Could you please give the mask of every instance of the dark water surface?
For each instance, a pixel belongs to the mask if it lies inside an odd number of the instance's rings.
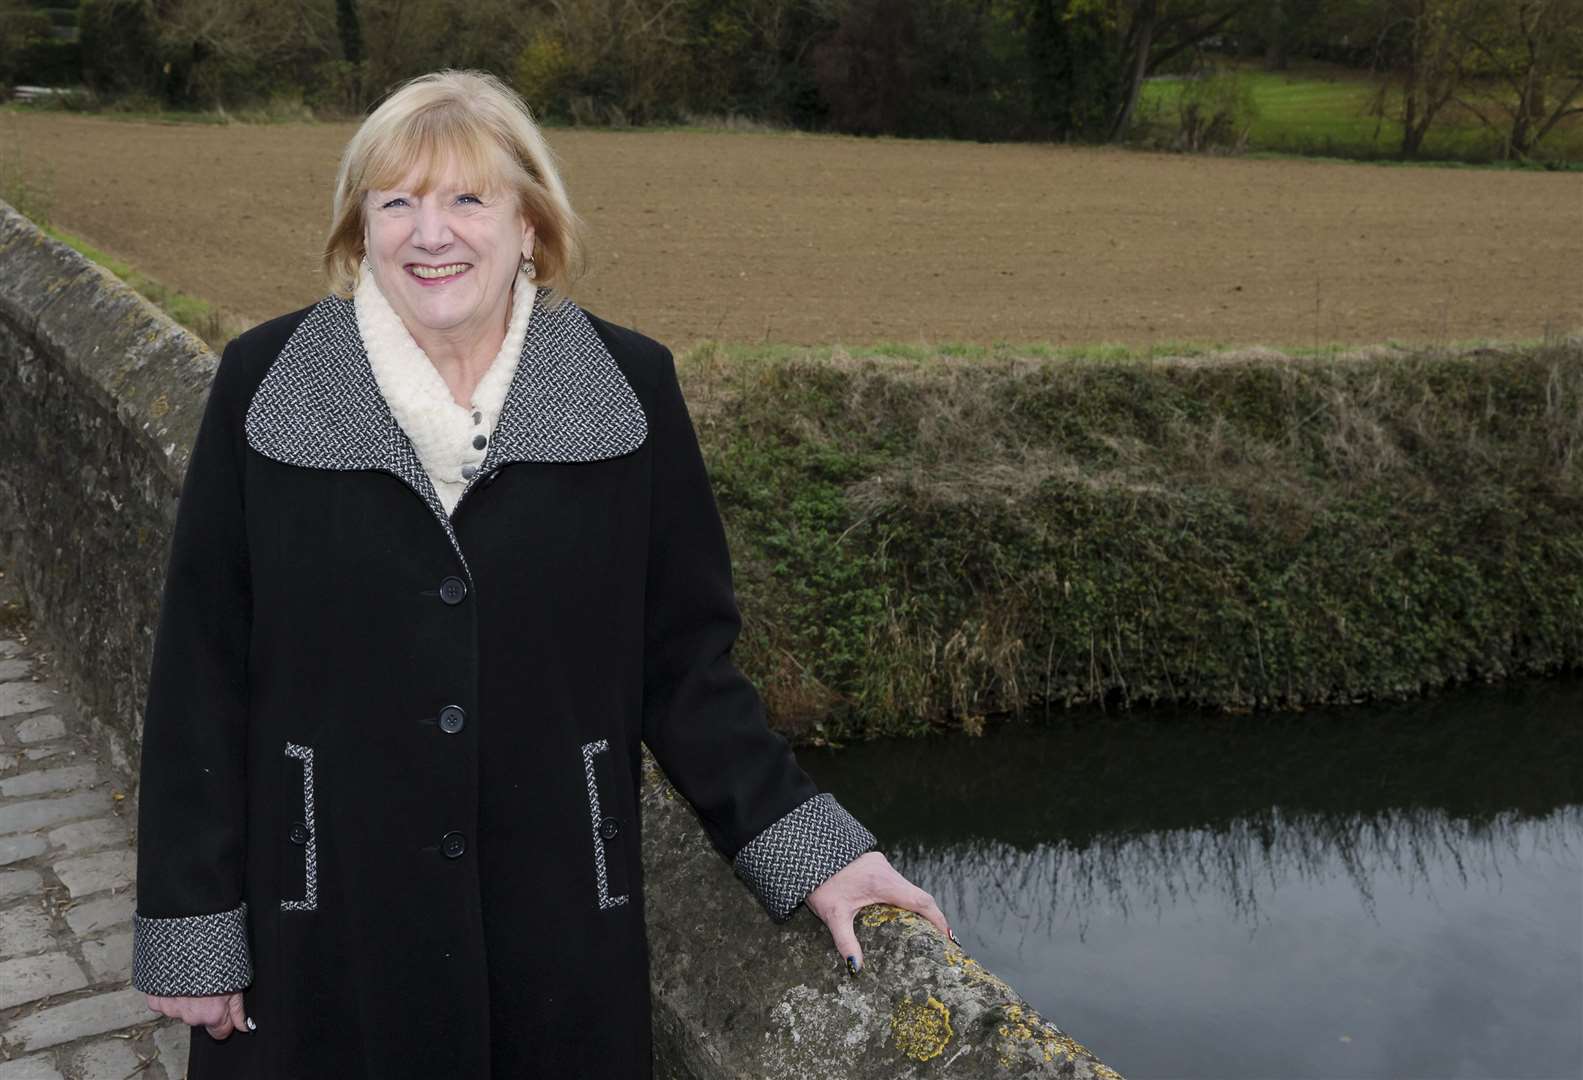
[[[994,728],[985,736],[852,745],[837,752],[801,750],[798,761],[874,831],[897,869],[935,896],[968,952],[1016,986],[1038,1009],[1131,1080],[1155,1078],[1583,1077],[1583,679],[1569,679],[1463,690],[1423,702],[1229,719],[1166,711],[1043,719]]]

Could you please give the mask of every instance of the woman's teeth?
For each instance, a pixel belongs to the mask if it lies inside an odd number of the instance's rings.
[[[469,264],[453,264],[442,267],[434,268],[423,266],[409,266],[410,271],[416,276],[427,279],[432,279],[453,276],[467,270]]]

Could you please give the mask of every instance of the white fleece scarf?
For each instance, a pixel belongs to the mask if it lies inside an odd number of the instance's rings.
[[[456,403],[447,384],[374,281],[372,274],[364,271],[353,295],[356,319],[375,379],[400,428],[406,433],[448,514],[453,511],[474,470],[483,460],[521,353],[537,287],[520,274],[513,287],[507,332],[498,353],[474,391],[472,409]],[[481,435],[485,446],[475,445]]]

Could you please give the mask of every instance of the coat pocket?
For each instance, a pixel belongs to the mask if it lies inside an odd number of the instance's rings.
[[[283,841],[286,846],[282,884],[281,909],[288,911],[312,911],[317,909],[317,832],[316,823],[314,750],[310,747],[287,742],[285,746],[286,772],[287,780],[283,788],[289,801],[293,793],[301,791],[301,803],[287,808],[287,834]]]
[[[620,802],[617,797],[616,770],[607,739],[600,739],[583,745],[581,749],[590,811],[592,847],[597,888],[597,904],[602,911],[628,902],[626,854],[623,848],[624,827],[619,815]]]

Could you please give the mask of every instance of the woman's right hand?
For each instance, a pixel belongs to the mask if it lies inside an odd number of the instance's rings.
[[[148,1006],[150,1010],[178,1019],[192,1026],[203,1024],[210,1036],[218,1040],[226,1039],[234,1030],[251,1031],[255,1027],[246,1015],[241,991],[227,994],[196,996],[171,996],[147,995]]]

